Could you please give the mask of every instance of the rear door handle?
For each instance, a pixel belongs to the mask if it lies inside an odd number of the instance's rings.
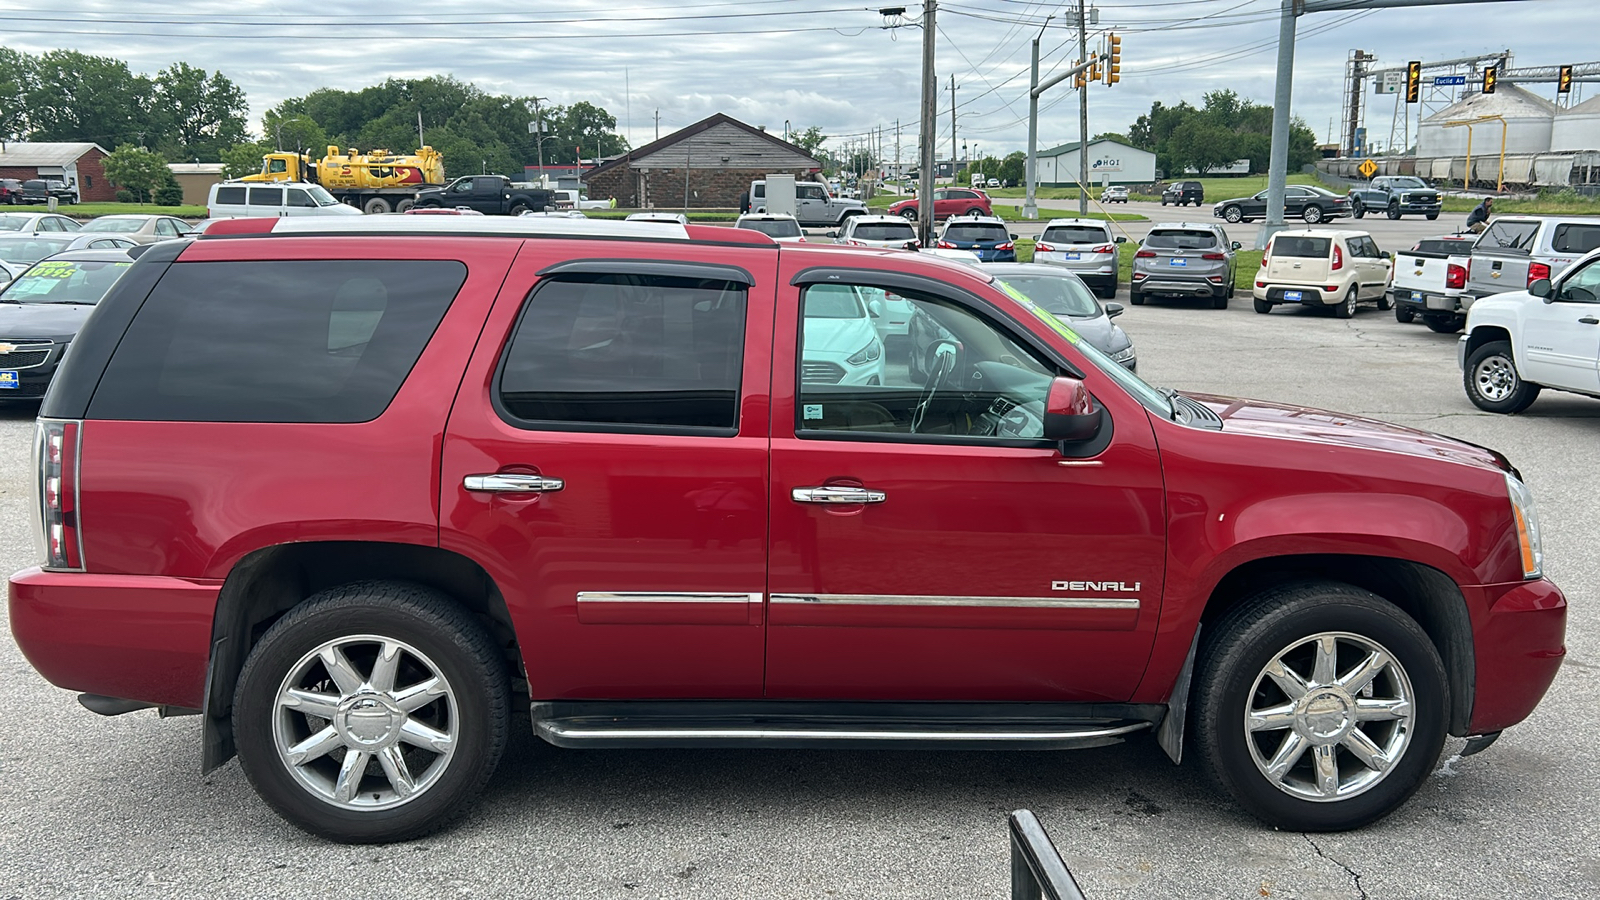
[[[846,486],[795,487],[792,491],[792,498],[795,502],[838,505],[852,505],[884,502],[886,498],[885,492],[862,487]]]
[[[564,479],[528,474],[500,473],[502,474],[468,475],[464,479],[465,490],[481,492],[531,493],[559,492],[565,488]]]

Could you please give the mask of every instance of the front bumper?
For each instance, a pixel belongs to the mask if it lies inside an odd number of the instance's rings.
[[[64,343],[46,344],[35,344],[30,341],[18,341],[23,351],[0,356],[0,401],[37,401],[43,397],[69,345]],[[6,358],[27,360],[30,365],[14,366],[2,360]],[[38,351],[32,350],[33,346],[41,347],[45,355],[40,362],[32,362]]]
[[[47,572],[35,567],[14,574],[9,581],[9,611],[12,636],[28,661],[51,683],[65,689],[162,705],[202,709],[213,618],[222,581],[163,577]]]
[[[1566,652],[1564,640],[1568,604],[1558,587],[1546,579],[1466,588],[1472,618],[1475,664],[1475,692],[1469,727],[1469,734],[1488,734],[1522,722],[1540,702],[1556,676]]]

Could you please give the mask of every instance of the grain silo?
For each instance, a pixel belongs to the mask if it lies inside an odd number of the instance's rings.
[[[1557,113],[1552,131],[1550,150],[1554,152],[1589,151],[1600,150],[1600,95],[1577,105]]]
[[[1513,84],[1501,82],[1494,94],[1477,93],[1425,119],[1419,130],[1417,155],[1422,158],[1463,157],[1467,154],[1468,127],[1446,127],[1447,122],[1476,119],[1485,116],[1501,116],[1505,122],[1505,150],[1507,154],[1532,155],[1548,152],[1551,147],[1553,130],[1558,109],[1555,104]],[[1490,121],[1473,125],[1471,151],[1474,158],[1500,154],[1502,131],[1499,121]]]

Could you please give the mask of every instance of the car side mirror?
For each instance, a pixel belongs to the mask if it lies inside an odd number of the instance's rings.
[[[836,239],[841,236],[841,232],[837,231],[834,231],[826,233],[826,237]]]
[[[1114,238],[1114,244],[1121,244],[1126,242],[1127,238],[1123,236],[1118,236]]]
[[[1046,402],[1044,421],[1044,437],[1052,442],[1079,443],[1090,440],[1097,436],[1101,427],[1101,410],[1095,404],[1085,384],[1079,379],[1064,376],[1053,379]]]
[[[1381,257],[1387,260],[1392,260],[1393,256],[1390,251],[1381,251]]]
[[[1014,240],[1018,239],[1018,235],[1012,233],[1010,234],[1009,235],[1010,239],[1014,241]]]
[[[1105,303],[1106,314],[1108,318],[1113,318],[1124,313],[1125,308],[1122,304],[1114,302]]]
[[[1550,280],[1545,278],[1540,278],[1529,284],[1527,289],[1529,294],[1543,299],[1545,303],[1550,303],[1554,301],[1554,293],[1552,284]]]
[[[868,301],[867,305],[869,313],[872,318],[881,318],[883,314],[883,307],[881,302],[877,299],[873,299]]]
[[[1232,241],[1229,249],[1236,251],[1242,249],[1242,244],[1238,241]]]

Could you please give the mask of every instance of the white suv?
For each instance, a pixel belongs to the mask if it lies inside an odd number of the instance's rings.
[[[1475,301],[1468,312],[1466,332],[1458,341],[1458,359],[1467,396],[1478,408],[1495,413],[1518,413],[1531,405],[1544,387],[1600,398],[1600,249],[1584,255],[1554,279],[1537,279],[1524,291],[1495,294]]]
[[[1380,249],[1367,232],[1301,229],[1278,232],[1270,241],[1253,286],[1254,309],[1258,313],[1269,313],[1274,305],[1289,304],[1332,309],[1338,318],[1351,318],[1360,302],[1375,302],[1382,311],[1390,308],[1388,289],[1392,264],[1391,254]]]
[[[914,226],[904,217],[890,215],[863,215],[849,218],[840,229],[828,234],[838,244],[886,249],[917,249],[917,236]]]
[[[771,213],[747,213],[739,216],[735,223],[736,228],[758,231],[781,243],[805,243],[806,239],[797,219],[792,215]]]

